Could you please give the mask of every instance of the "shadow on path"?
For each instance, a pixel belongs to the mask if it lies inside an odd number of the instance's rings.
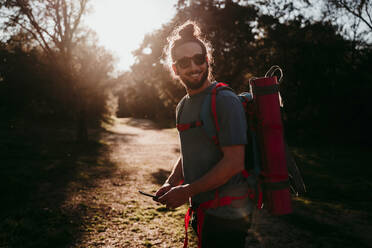
[[[0,155],[1,161],[0,165],[1,175],[0,186],[2,194],[0,209],[0,247],[67,247],[72,245],[79,237],[84,225],[84,219],[89,208],[77,193],[88,189],[92,191],[98,184],[100,180],[111,177],[116,170],[116,165],[110,161],[109,155],[110,149],[109,143],[110,134],[100,129],[90,130],[90,142],[83,144],[78,144],[73,141],[75,132],[73,128],[65,127],[48,126],[39,123],[32,128],[24,127],[0,128]],[[127,136],[121,135],[121,142],[125,142]]]
[[[151,173],[152,179],[153,180],[151,180],[153,184],[162,185],[168,177],[170,175],[170,171],[169,170],[159,169],[159,170],[153,173]]]

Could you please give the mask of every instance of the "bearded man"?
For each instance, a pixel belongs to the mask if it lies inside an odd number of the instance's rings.
[[[185,223],[188,227],[188,217],[192,215],[192,225],[199,237],[199,247],[245,247],[246,234],[251,222],[251,218],[254,204],[247,195],[247,179],[240,173],[244,170],[245,154],[245,144],[247,144],[247,127],[245,113],[239,98],[230,90],[224,90],[219,92],[216,97],[216,105],[219,128],[217,138],[218,144],[212,141],[206,134],[200,122],[200,112],[205,98],[217,83],[213,81],[211,67],[213,59],[211,54],[212,50],[210,44],[201,37],[200,27],[194,22],[188,21],[176,29],[168,39],[169,43],[165,50],[168,56],[168,66],[174,77],[180,81],[185,88],[187,93],[177,106],[176,115],[178,126],[187,125],[188,129],[179,130],[181,149],[181,154],[168,178],[156,193],[157,200],[170,208],[176,208],[189,201],[190,208],[186,216]],[[230,204],[221,203],[226,197],[232,199]],[[184,245],[187,246],[187,238]]]

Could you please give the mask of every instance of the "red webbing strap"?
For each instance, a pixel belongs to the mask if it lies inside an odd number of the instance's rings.
[[[217,136],[213,136],[212,138],[213,142],[217,145],[219,144],[219,141]]]
[[[263,194],[261,186],[261,179],[257,184],[257,207],[258,209],[262,209],[263,207]],[[243,169],[242,174],[244,178],[248,178],[250,175],[248,171]],[[256,198],[255,197],[255,192],[254,194],[253,190],[249,189],[250,191],[250,195],[248,196],[252,199]]]
[[[192,216],[193,211],[190,207],[186,213],[184,221],[185,223],[185,235],[184,244],[184,248],[187,248],[188,244],[188,234],[187,232],[191,216]]]
[[[188,130],[188,129],[196,127],[201,126],[203,125],[201,121],[195,121],[195,122],[183,124],[177,124],[176,126],[178,131],[180,132]]]
[[[176,125],[177,129],[177,130],[181,132],[189,129],[191,125],[189,123],[187,124],[178,124]]]
[[[213,89],[212,88],[211,97],[211,111],[214,119],[216,131],[218,132],[220,130],[218,122],[216,106],[216,100],[217,90],[218,88],[227,86],[227,84],[221,83],[217,83]]]
[[[244,169],[242,172],[242,174],[244,178],[248,178],[250,175],[247,170]]]
[[[198,244],[198,248],[201,248],[202,234],[202,228],[204,221],[205,216],[205,212],[206,210],[211,208],[215,208],[228,205],[234,200],[239,200],[243,199],[247,197],[253,198],[254,194],[252,190],[250,190],[244,195],[235,197],[233,196],[224,196],[226,197],[219,198],[218,190],[215,191],[215,196],[213,200],[207,201],[199,205],[196,212],[197,216],[197,224]],[[188,240],[187,230],[189,225],[190,218],[193,211],[190,207],[185,216],[185,233],[184,248],[187,248]]]

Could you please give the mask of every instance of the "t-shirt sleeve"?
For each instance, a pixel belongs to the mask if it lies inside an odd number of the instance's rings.
[[[236,145],[247,144],[247,127],[246,118],[242,104],[238,97],[232,92],[225,90],[218,93],[216,100],[217,115],[218,121],[220,128],[218,135],[219,141],[221,146],[227,146]]]

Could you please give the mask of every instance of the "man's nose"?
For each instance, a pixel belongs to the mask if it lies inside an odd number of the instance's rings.
[[[191,60],[190,69],[195,70],[193,69],[198,69],[199,68],[198,64],[197,66],[193,60]]]

